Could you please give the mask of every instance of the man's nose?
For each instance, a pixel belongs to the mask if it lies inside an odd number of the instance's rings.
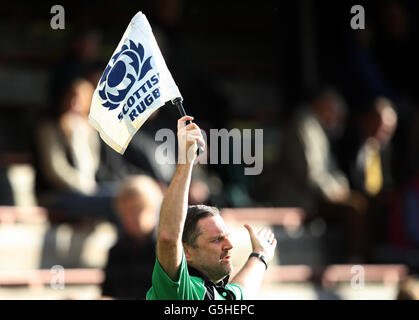
[[[226,237],[225,239],[224,248],[226,250],[231,250],[233,247],[233,245],[229,238]]]

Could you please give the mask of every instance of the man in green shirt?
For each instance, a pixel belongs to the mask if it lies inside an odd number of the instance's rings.
[[[252,253],[242,269],[230,281],[230,276],[233,271],[231,253],[233,246],[229,238],[229,233],[219,213],[217,208],[201,205],[188,207],[187,203],[193,165],[196,158],[197,144],[206,146],[200,130],[196,123],[184,124],[189,120],[194,120],[189,116],[185,116],[178,120],[178,134],[179,156],[176,170],[162,204],[157,232],[157,256],[152,278],[152,286],[147,294],[147,300],[167,300],[171,299],[190,300],[203,300],[248,299],[254,298],[261,285],[264,273],[275,252],[276,240],[271,230],[261,229],[257,234],[250,225],[244,225],[249,233],[252,246]]]

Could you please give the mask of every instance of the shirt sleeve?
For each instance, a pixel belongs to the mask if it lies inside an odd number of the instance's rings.
[[[241,286],[237,284],[229,284],[227,287],[235,294],[236,300],[245,300],[247,299],[245,293],[245,292]]]
[[[203,299],[197,293],[194,283],[192,282],[188,272],[186,258],[183,252],[179,273],[179,277],[177,281],[173,281],[167,274],[161,266],[157,258],[156,259],[155,265],[152,276],[152,287],[147,295],[147,299],[160,300],[198,300]]]

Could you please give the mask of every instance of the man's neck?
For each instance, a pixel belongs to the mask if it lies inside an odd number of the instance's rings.
[[[188,265],[189,273],[191,275],[193,275],[198,276],[207,281],[211,281],[213,284],[217,284],[221,282],[227,278],[227,282],[228,282],[228,278],[226,277],[230,277],[228,275],[223,277],[223,278],[216,280],[215,280],[210,277],[203,271],[192,265]]]

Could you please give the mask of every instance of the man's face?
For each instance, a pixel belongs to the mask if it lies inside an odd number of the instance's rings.
[[[144,236],[148,235],[152,232],[156,222],[156,217],[155,213],[152,208],[147,208],[141,200],[137,197],[126,197],[117,202],[118,208],[124,229],[126,233],[130,236],[134,238],[140,238]]]
[[[197,226],[200,233],[195,242],[195,247],[185,244],[185,250],[186,256],[189,264],[207,276],[211,280],[216,283],[222,280],[228,275],[230,275],[233,269],[231,254],[231,250],[233,246],[229,239],[229,234],[221,216],[217,215],[218,216],[207,217],[199,220]]]

